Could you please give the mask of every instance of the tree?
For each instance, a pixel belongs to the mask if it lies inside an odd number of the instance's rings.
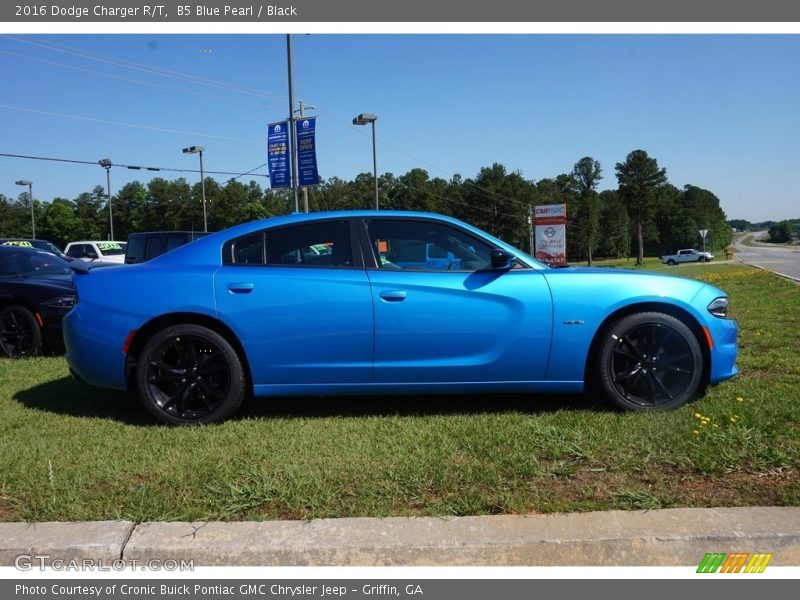
[[[42,222],[42,236],[52,242],[57,246],[64,248],[68,242],[74,241],[80,238],[80,232],[81,224],[75,214],[75,204],[66,199],[62,198],[56,198],[47,205]]]
[[[588,266],[591,266],[593,251],[597,248],[600,229],[600,208],[596,188],[602,176],[602,170],[599,162],[587,156],[580,159],[574,166],[570,175],[574,183],[576,197],[578,201],[572,222],[574,233],[577,237],[577,241],[586,253]]]
[[[790,220],[785,220],[777,223],[771,227],[768,232],[769,234],[769,241],[775,243],[785,243],[791,241],[792,227]]]
[[[638,243],[637,265],[642,265],[644,256],[644,229],[647,222],[651,219],[655,200],[656,190],[666,182],[666,169],[658,167],[656,159],[652,158],[643,150],[635,150],[627,155],[625,163],[617,163],[615,168],[619,185],[619,193],[628,208],[629,215],[633,220],[636,238]]]
[[[602,225],[603,234],[600,238],[598,249],[602,256],[620,258],[630,256],[630,220],[624,203],[620,198],[617,192],[612,190],[607,190],[599,193],[599,203],[601,207],[600,221]]]

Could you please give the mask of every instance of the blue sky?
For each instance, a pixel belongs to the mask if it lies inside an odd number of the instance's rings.
[[[419,166],[433,177],[470,176],[496,161],[534,181],[570,171],[576,160],[588,155],[600,161],[604,174],[600,189],[616,188],[615,166],[633,149],[643,148],[665,168],[670,182],[679,187],[690,183],[713,191],[729,217],[756,221],[800,216],[800,76],[800,35],[458,35],[318,35],[293,35],[295,97],[317,106],[320,176],[349,179],[372,168],[370,128],[352,126],[352,118],[363,111],[377,114],[378,170],[399,175]],[[197,170],[197,157],[180,153],[184,146],[203,145],[206,171],[246,172],[265,163],[266,124],[286,117],[288,106],[285,35],[138,34],[134,35],[24,35],[0,34],[0,70],[4,81],[0,102],[0,153],[95,161],[108,156],[114,163]],[[24,189],[13,184],[16,179],[32,179],[36,199],[71,198],[106,182],[101,167],[0,157],[0,192],[15,199]],[[147,180],[152,173],[113,168],[112,192],[132,179]],[[171,179],[182,174],[165,171],[155,174]],[[184,173],[192,183],[199,175]]]

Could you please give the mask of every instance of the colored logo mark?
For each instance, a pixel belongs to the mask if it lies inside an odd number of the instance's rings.
[[[773,554],[760,553],[706,553],[699,565],[696,572],[699,573],[737,573],[741,572],[748,573],[763,573],[773,556]]]

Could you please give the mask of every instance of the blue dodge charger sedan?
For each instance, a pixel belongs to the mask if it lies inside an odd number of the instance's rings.
[[[135,391],[155,418],[171,424],[213,423],[233,415],[249,392],[255,396],[402,393],[524,392],[579,392],[591,384],[619,407],[635,410],[672,409],[686,403],[705,387],[736,375],[737,323],[727,317],[727,294],[700,281],[610,269],[550,268],[494,237],[452,218],[427,213],[358,211],[287,215],[244,224],[210,235],[140,265],[113,267],[74,276],[78,300],[64,320],[66,355],[72,374],[91,385]],[[404,260],[422,247],[428,255],[453,257],[449,260]]]

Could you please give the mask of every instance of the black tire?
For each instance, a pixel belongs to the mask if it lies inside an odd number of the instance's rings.
[[[34,315],[29,309],[19,305],[10,305],[0,310],[0,353],[13,358],[19,358],[36,355],[42,350],[42,332]]]
[[[677,408],[692,399],[697,393],[703,380],[704,356],[697,338],[685,323],[674,317],[660,312],[643,312],[624,317],[614,323],[604,331],[599,354],[599,381],[608,399],[617,406],[627,410],[669,410]]]
[[[676,265],[676,261],[672,259],[670,259],[667,261],[667,265],[670,266],[674,266]]]
[[[232,415],[240,406],[245,395],[246,379],[240,357],[228,341],[215,331],[199,325],[183,324],[168,327],[155,334],[146,344],[139,358],[136,373],[136,385],[139,396],[147,409],[160,421],[176,425],[205,424],[223,421]]]
[[[705,263],[706,262],[706,258],[703,256],[702,255],[699,259],[700,264],[701,263]]]

